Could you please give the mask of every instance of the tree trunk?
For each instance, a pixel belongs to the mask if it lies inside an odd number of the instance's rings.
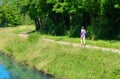
[[[38,18],[35,18],[35,19],[36,31],[40,31],[41,23],[40,18],[36,17]]]

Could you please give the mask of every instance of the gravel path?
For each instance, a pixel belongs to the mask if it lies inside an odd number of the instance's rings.
[[[56,43],[66,45],[71,45],[75,47],[80,47],[90,49],[94,49],[106,51],[110,51],[115,53],[119,53],[120,55],[120,50],[111,48],[107,48],[103,47],[95,46],[88,45],[82,46],[80,44],[76,43],[65,42],[61,41],[57,41],[49,39],[44,38],[42,39],[49,42]]]
[[[75,47],[78,47],[90,49],[95,49],[104,51],[108,51],[116,53],[119,53],[120,55],[120,50],[119,49],[109,48],[101,47],[97,46],[93,46],[89,45],[81,46],[81,45],[77,43],[73,43],[60,41],[56,41],[51,39],[43,38],[44,41],[55,43],[65,45],[71,45]],[[28,38],[28,35],[30,34],[26,33],[22,33],[18,34],[19,36],[24,38]]]

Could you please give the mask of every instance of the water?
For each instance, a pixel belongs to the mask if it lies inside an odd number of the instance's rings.
[[[2,65],[0,65],[0,79],[10,79],[9,72],[4,69],[6,68]]]
[[[46,75],[41,73],[41,75],[39,72],[28,69],[23,66],[20,65],[13,62],[8,58],[4,56],[4,55],[0,53],[0,79],[50,79],[50,77]]]

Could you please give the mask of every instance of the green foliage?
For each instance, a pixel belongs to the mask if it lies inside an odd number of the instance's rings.
[[[71,30],[68,31],[68,36],[73,37],[80,37],[80,29],[81,31],[80,27],[82,26],[77,25],[79,26],[75,25],[74,26],[70,26],[72,27]]]
[[[57,2],[53,7],[53,11],[56,11],[56,13],[63,13],[66,8],[64,7],[68,6],[68,3],[64,2],[64,3]]]
[[[37,18],[39,18],[40,19],[39,30],[45,33],[48,33],[54,35],[63,35],[68,34],[69,36],[78,37],[79,37],[80,32],[79,30],[83,24],[88,31],[87,37],[90,38],[94,39],[99,38],[107,38],[111,39],[111,37],[107,37],[112,33],[114,37],[114,33],[111,31],[115,26],[117,23],[117,29],[119,25],[118,23],[119,21],[119,16],[120,12],[119,11],[119,2],[120,4],[119,0],[98,0],[68,0],[44,0],[46,1],[38,0],[29,0],[25,5],[23,9],[23,10],[27,10],[31,18],[34,20]],[[120,34],[117,30],[116,32],[116,36],[115,38]],[[108,24],[110,23],[108,22],[114,22],[112,23]],[[100,30],[97,32],[98,28]],[[94,30],[94,31],[91,30],[95,29]],[[110,33],[105,33],[108,32]],[[24,3],[24,0],[23,1]]]
[[[119,8],[119,5],[117,4],[114,5],[115,8]]]
[[[67,34],[70,36],[76,37],[79,36],[79,30],[83,25],[88,31],[88,38],[93,38],[91,39],[100,38],[108,38],[108,39],[119,38],[120,32],[119,33],[120,27],[119,29],[120,18],[119,13],[120,15],[120,0],[73,0],[43,0],[2,0],[2,2],[0,4],[0,24],[5,26],[6,25],[12,25],[26,24],[30,24],[35,22],[36,26],[36,30],[39,31],[46,33],[48,33],[54,35],[63,35]],[[111,33],[114,37],[110,37]],[[99,27],[99,31],[97,33],[97,31]],[[109,33],[107,33],[103,33],[107,31]],[[115,28],[115,32],[114,30],[111,30]],[[104,18],[104,19],[101,19],[101,17]],[[94,32],[91,30],[94,29]],[[106,35],[103,37],[104,34]],[[33,21],[30,20],[32,19]],[[104,29],[103,27],[104,25]]]
[[[1,8],[0,13],[1,17],[0,15],[1,21],[0,25],[5,26],[10,25],[8,24],[16,25],[21,24],[20,10],[18,9],[17,4],[13,4],[15,3],[9,0],[8,1],[4,0],[3,1],[0,5]]]
[[[93,20],[91,26],[88,26],[87,31],[88,38],[89,37],[92,39],[96,39],[100,38],[104,39],[108,37],[108,35],[107,37],[108,33],[107,28],[110,26],[109,23],[108,19],[101,17],[103,18],[97,18]]]
[[[26,14],[24,17],[22,10],[21,12],[22,6],[23,4],[24,6],[26,2],[25,0],[24,4],[20,3],[22,2],[18,0],[2,0],[1,4],[0,5],[0,25],[3,26],[10,26],[14,25],[14,26],[23,24],[27,24],[25,23],[26,21],[27,20],[23,18],[27,16]],[[29,23],[30,25],[31,21],[29,18]]]

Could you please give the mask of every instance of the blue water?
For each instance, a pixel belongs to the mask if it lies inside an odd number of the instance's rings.
[[[2,64],[1,66],[0,64],[0,79],[10,79],[9,73]]]
[[[0,53],[0,79],[50,79],[50,77],[46,75],[31,69],[25,68],[27,67],[21,66],[21,65],[14,62],[12,60]]]

